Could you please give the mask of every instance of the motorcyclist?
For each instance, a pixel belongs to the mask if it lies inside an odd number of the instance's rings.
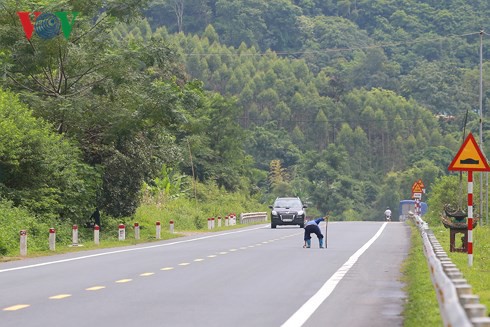
[[[392,213],[389,207],[387,207],[384,213],[385,217],[386,222],[387,221],[391,221],[391,215]]]

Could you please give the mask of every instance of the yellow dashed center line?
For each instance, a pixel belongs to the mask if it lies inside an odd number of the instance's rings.
[[[28,307],[31,305],[25,304],[18,304],[20,305],[15,305],[10,307],[4,308],[3,311],[15,311],[23,309]]]
[[[245,246],[238,248],[241,250],[245,250],[249,248],[253,248],[257,246],[262,246],[262,245],[292,237],[299,235],[298,233],[294,235],[290,235],[256,244],[254,245]],[[2,311],[15,311],[23,309],[30,307],[30,304],[19,304],[2,309]],[[60,294],[49,297],[49,299],[54,300],[58,300],[67,298],[73,296],[70,294]],[[104,286],[94,286],[86,289],[86,291],[96,291],[101,290],[107,288]],[[122,279],[114,282],[119,284],[128,283],[134,280],[132,279]],[[142,277],[146,277],[151,276],[155,274],[154,272],[148,272],[138,275]],[[227,251],[219,252],[220,255],[224,255],[230,252],[235,252],[239,249],[231,249]],[[165,267],[160,269],[162,271],[169,271],[174,269],[174,267]],[[206,260],[202,258],[198,258],[193,260],[195,262],[200,262]],[[181,266],[186,266],[191,264],[187,262],[181,263],[177,265]],[[206,256],[209,258],[214,258],[218,256],[214,254]]]
[[[49,297],[49,299],[56,300],[64,299],[72,296],[70,295],[72,294],[60,294],[58,295],[57,295]]]

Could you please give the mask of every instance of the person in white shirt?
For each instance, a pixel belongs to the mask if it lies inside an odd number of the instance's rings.
[[[387,207],[384,213],[385,217],[386,222],[387,221],[391,221],[391,215],[392,213],[389,207]]]

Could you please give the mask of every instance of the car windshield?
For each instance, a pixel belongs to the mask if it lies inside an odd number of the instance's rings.
[[[302,204],[300,200],[298,199],[277,199],[274,205],[275,208],[302,208]]]

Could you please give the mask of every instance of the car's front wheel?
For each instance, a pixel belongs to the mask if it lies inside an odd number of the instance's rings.
[[[271,223],[271,228],[274,229],[276,228],[276,224]]]

